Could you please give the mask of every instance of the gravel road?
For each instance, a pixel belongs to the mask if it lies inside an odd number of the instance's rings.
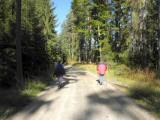
[[[129,98],[128,97],[113,86],[111,84],[107,83],[104,85],[99,85],[96,80],[97,79],[94,75],[90,74],[87,72],[80,70],[76,68],[70,68],[67,73],[66,77],[64,78],[70,82],[67,85],[60,89],[58,89],[56,85],[54,85],[47,89],[46,91],[42,92],[40,96],[34,102],[29,105],[22,111],[8,119],[10,120],[156,120],[154,117],[143,109],[139,107]]]

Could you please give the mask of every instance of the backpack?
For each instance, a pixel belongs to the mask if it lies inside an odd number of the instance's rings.
[[[56,76],[60,76],[65,74],[65,70],[62,64],[57,64],[55,70],[55,74]]]

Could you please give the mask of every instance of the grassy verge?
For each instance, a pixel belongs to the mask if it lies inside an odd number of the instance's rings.
[[[45,90],[45,89],[47,86],[48,85],[39,81],[37,82],[29,82],[27,88],[22,91],[22,94],[26,96],[32,97],[36,97],[38,93],[39,93],[44,90]]]
[[[150,111],[154,114],[160,118],[160,79],[159,81],[156,77],[156,74],[152,71],[145,69],[147,70],[139,70],[131,69],[128,67],[124,65],[120,65],[113,64],[109,65],[109,70],[107,75],[107,79],[116,81],[119,84],[129,87],[125,88],[125,91],[128,95],[136,100],[137,104],[146,109]],[[92,64],[76,64],[74,65],[82,69],[89,71],[93,73],[96,73],[96,65]]]
[[[25,89],[21,91],[19,91],[15,89],[1,89],[0,92],[0,120],[4,120],[8,118],[10,116],[16,113],[21,110],[27,105],[33,101],[38,94],[39,93],[44,90],[46,89],[44,88],[46,88],[48,84],[43,82],[38,81],[34,82],[29,81]]]

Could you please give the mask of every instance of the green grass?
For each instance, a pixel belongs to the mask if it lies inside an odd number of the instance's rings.
[[[131,69],[125,65],[121,64],[117,65],[117,64],[112,63],[108,65],[109,70],[107,76],[106,74],[107,79],[116,81],[117,83],[129,87],[124,87],[123,90],[125,89],[125,91],[128,95],[136,100],[137,104],[146,109],[150,111],[154,114],[160,118],[160,79],[159,81],[156,77],[156,74],[152,71],[147,69],[143,70],[137,69]],[[96,65],[94,64],[76,64],[74,65],[80,68],[97,74],[96,69]]]
[[[138,83],[130,87],[129,92],[128,90],[128,95],[136,100],[137,104],[144,107],[146,109],[158,116],[160,119],[160,86],[153,84],[155,83],[150,82],[146,83],[148,82],[144,83],[139,83],[138,85]]]
[[[14,89],[1,89],[0,92],[0,97],[1,95],[0,102],[0,120],[4,120],[8,118],[10,116],[16,113],[22,109],[27,105],[33,101],[37,95],[39,93],[44,90],[47,86],[48,85],[42,82],[38,81],[36,82],[29,82],[25,89],[23,91],[19,91]]]
[[[37,96],[38,93],[44,90],[45,90],[45,89],[47,86],[47,84],[40,82],[29,82],[26,88],[26,90],[25,88],[22,92],[22,94],[28,96],[33,97]]]

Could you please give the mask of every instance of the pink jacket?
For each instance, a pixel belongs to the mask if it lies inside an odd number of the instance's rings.
[[[97,68],[98,74],[105,74],[107,70],[107,66],[104,64],[99,64]]]

